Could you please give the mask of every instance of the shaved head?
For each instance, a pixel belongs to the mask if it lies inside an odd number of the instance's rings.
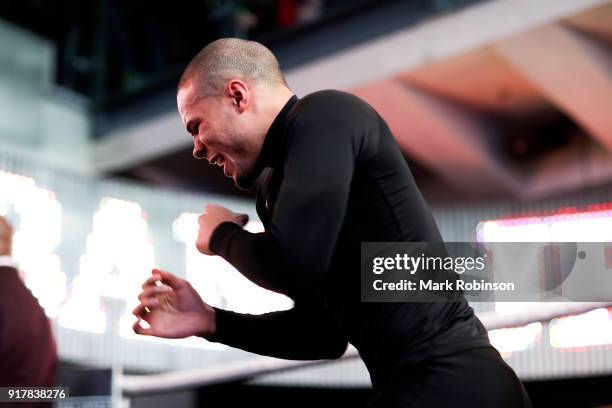
[[[0,256],[6,256],[11,255],[12,241],[12,237],[13,231],[11,226],[8,222],[4,217],[0,216]]]
[[[251,84],[275,85],[288,86],[277,60],[271,51],[260,43],[236,38],[223,38],[212,42],[205,47],[194,57],[185,70],[179,82],[179,89],[190,84],[194,85],[200,95],[215,95],[222,92],[227,80],[234,79],[239,79]]]
[[[186,68],[181,78],[177,91],[177,105],[181,121],[192,138],[194,146],[193,155],[195,159],[206,159],[212,164],[222,166],[224,175],[233,179],[236,186],[242,189],[247,189],[252,187],[261,170],[258,161],[264,140],[275,118],[293,95],[287,84],[276,59],[270,50],[260,43],[233,38],[223,38],[210,43],[196,55]]]

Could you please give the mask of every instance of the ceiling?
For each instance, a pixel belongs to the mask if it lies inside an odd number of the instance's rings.
[[[290,50],[311,55],[310,59],[289,64],[285,71],[288,82],[297,95],[302,96],[318,89],[334,88],[354,93],[372,105],[389,124],[421,188],[428,199],[440,203],[497,198],[517,200],[528,200],[612,184],[612,67],[612,0],[491,0],[468,7],[402,25],[383,33],[368,26],[388,23],[394,15],[403,15],[400,9],[388,9],[366,21],[362,15],[351,22],[348,18],[330,26],[316,28],[274,50],[286,62]],[[94,174],[126,177],[160,186],[243,196],[253,193],[236,190],[217,168],[191,158],[191,138],[185,132],[175,109],[173,91],[153,93],[149,99],[158,109],[143,107],[138,115],[131,111],[131,121],[121,122],[118,117],[108,117],[116,126],[103,138],[82,142]],[[344,44],[333,52],[319,53],[312,51],[326,39]],[[378,32],[376,36],[349,43],[341,38],[359,38],[359,31]]]
[[[437,56],[434,46],[417,61],[406,56],[402,65],[391,61],[381,62],[377,75],[368,77],[363,61],[373,59],[392,43],[396,59],[401,60],[403,52],[410,52],[415,42],[426,34],[431,42],[439,41],[431,33],[437,23],[448,37],[448,26],[456,25],[456,19],[475,19],[498,13],[493,3],[473,7],[485,9],[481,17],[460,13],[408,30],[403,38],[389,37],[387,42],[368,44],[288,73],[289,82],[308,90],[309,77],[329,78],[349,64],[364,66],[357,72],[346,72],[346,77],[361,75],[360,79],[341,87],[363,98],[377,110],[389,124],[427,198],[437,202],[506,198],[521,200],[553,195],[612,183],[612,117],[608,108],[612,105],[612,24],[612,2],[605,2],[578,12],[566,13],[553,20],[548,18],[513,31],[477,41],[478,45]],[[120,173],[157,183],[198,188],[205,186],[230,194],[236,191],[215,169],[190,159],[190,146],[186,146]],[[395,67],[387,74],[385,64]]]

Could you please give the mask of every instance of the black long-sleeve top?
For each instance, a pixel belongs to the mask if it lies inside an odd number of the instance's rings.
[[[343,354],[349,341],[357,348],[368,368],[375,388],[382,385],[395,365],[413,363],[461,350],[489,345],[486,331],[463,297],[457,302],[419,303],[360,303],[360,242],[441,242],[439,231],[387,124],[368,104],[356,97],[340,91],[320,91],[302,98],[292,97],[274,120],[266,136],[258,164],[265,174],[257,193],[257,210],[266,232],[252,234],[233,223],[223,223],[214,230],[210,242],[210,250],[226,259],[246,277],[260,286],[290,296],[295,302],[294,309],[257,315],[241,314],[217,309],[216,333],[208,339],[260,354],[289,359],[314,359],[337,358]]]

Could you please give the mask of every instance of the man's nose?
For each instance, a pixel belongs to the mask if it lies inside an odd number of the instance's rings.
[[[194,142],[193,157],[196,159],[202,159],[206,158],[206,149],[203,144],[195,140]]]

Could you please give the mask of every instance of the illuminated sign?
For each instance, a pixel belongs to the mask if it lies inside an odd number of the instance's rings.
[[[93,228],[87,238],[85,252],[80,259],[78,275],[74,278],[69,296],[62,307],[59,319],[60,326],[97,333],[106,331],[106,317],[101,300],[101,296],[126,300],[126,313],[130,313],[138,303],[137,296],[141,289],[142,282],[148,277],[154,265],[154,247],[148,236],[148,225],[140,205],[134,202],[109,198],[105,198],[101,201],[100,208],[93,217]]]
[[[612,314],[608,309],[599,308],[580,315],[563,317],[551,320],[549,332],[550,343],[553,348],[567,349],[578,348],[589,346],[612,344]]]
[[[612,242],[612,204],[590,206],[586,211],[579,211],[573,208],[564,208],[554,214],[548,215],[484,221],[479,223],[477,231],[478,241],[486,242]],[[612,327],[607,309],[598,309],[582,315],[566,317],[552,320],[549,327],[550,346],[557,348],[581,347],[599,344],[612,344]],[[539,335],[540,328],[530,325],[525,327],[504,329],[490,332],[491,341],[501,352],[509,352],[523,350],[533,346]],[[495,308],[498,313],[511,313],[531,305],[523,303],[505,303],[497,302]],[[612,249],[606,248],[603,259],[608,268],[612,265]]]

